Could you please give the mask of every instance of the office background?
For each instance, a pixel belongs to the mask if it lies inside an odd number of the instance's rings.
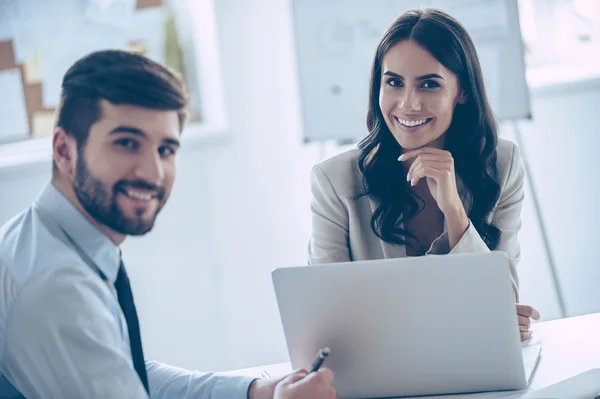
[[[287,354],[269,274],[273,267],[305,263],[310,226],[309,170],[314,163],[345,148],[333,142],[304,143],[291,0],[204,0],[188,4],[208,12],[195,13],[197,25],[214,26],[214,46],[205,43],[199,64],[212,69],[219,83],[208,87],[203,94],[205,109],[215,111],[206,115],[211,122],[209,128],[192,130],[180,155],[175,191],[150,235],[127,240],[123,247],[137,302],[146,356],[188,368],[221,370],[286,361]],[[600,168],[597,164],[600,118],[596,104],[600,103],[600,7],[596,0],[520,0],[521,26],[529,53],[527,74],[530,87],[533,120],[519,122],[523,150],[531,172],[523,214],[523,229],[520,237],[523,255],[519,268],[522,301],[538,307],[545,320],[563,317],[549,262],[553,261],[567,316],[600,311],[600,249],[596,225],[600,225],[597,203]],[[44,156],[21,163],[17,156],[28,157],[26,145],[0,147],[0,156],[12,161],[0,163],[0,224],[30,204],[50,175],[50,163]],[[576,9],[583,7],[592,22],[582,22]],[[514,139],[513,127],[507,123],[501,134]],[[539,209],[535,208],[533,188],[539,200]],[[544,233],[549,245],[550,259],[544,245]]]

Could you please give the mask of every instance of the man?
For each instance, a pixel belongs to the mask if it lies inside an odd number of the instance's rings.
[[[336,394],[331,385],[333,374],[325,368],[314,374],[298,371],[281,380],[258,380],[188,371],[144,359],[138,320],[128,279],[119,247],[127,235],[143,235],[151,230],[157,215],[168,199],[175,177],[175,160],[180,144],[179,137],[186,118],[187,94],[181,80],[168,69],[142,56],[120,51],[102,51],[87,56],[75,63],[64,76],[53,141],[53,176],[33,205],[0,228],[0,397],[5,398],[190,398],[278,398],[334,398]]]

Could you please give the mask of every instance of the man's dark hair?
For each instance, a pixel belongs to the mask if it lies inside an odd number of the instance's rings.
[[[187,116],[188,94],[181,78],[169,68],[138,54],[117,50],[106,50],[92,53],[78,60],[66,73],[63,79],[60,102],[57,111],[57,127],[62,127],[67,133],[75,138],[79,150],[84,148],[91,126],[102,117],[100,100],[106,100],[115,105],[131,105],[160,110],[173,110],[178,112],[180,127],[180,131],[183,127]],[[53,170],[56,172],[56,163]]]

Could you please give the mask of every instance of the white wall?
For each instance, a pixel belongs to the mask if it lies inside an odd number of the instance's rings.
[[[520,303],[533,305],[539,311],[544,321],[561,318],[562,314],[551,273],[549,261],[535,208],[530,176],[526,174],[525,185],[525,198],[522,210],[522,228],[519,235],[522,257],[518,266]],[[502,130],[502,136],[514,142],[518,142],[513,125],[509,123]],[[520,148],[522,154],[526,156],[529,148]]]
[[[310,225],[308,172],[320,155],[316,145],[303,145],[289,0],[217,0],[216,5],[226,101],[230,125],[230,139],[210,146],[186,149],[181,153],[175,190],[154,231],[144,238],[131,239],[124,244],[125,258],[132,278],[147,356],[185,367],[218,370],[285,361],[287,354],[270,278],[270,270],[276,266],[305,263]],[[551,290],[546,261],[531,204],[525,203],[523,219],[523,259],[520,266],[523,300],[536,305],[547,318],[558,317],[556,299]],[[49,175],[49,166],[43,165],[14,171],[0,170],[0,224],[28,205]],[[561,103],[561,114],[569,115],[580,107],[578,97]],[[546,133],[555,126],[544,124],[542,130],[529,134],[532,149],[536,147],[535,136],[545,142]],[[584,131],[587,120],[579,118],[569,119],[569,132]],[[533,105],[540,119],[547,111],[559,114],[555,108]],[[562,178],[563,189],[551,195],[560,195],[574,188],[570,180]],[[559,140],[567,130],[562,126],[550,136]],[[578,157],[569,146],[567,157]],[[560,210],[552,209],[549,217],[560,214]],[[591,208],[591,199],[582,199]],[[593,234],[591,228],[581,236]]]
[[[304,145],[302,141],[298,92],[295,76],[291,16],[288,1],[266,0],[259,2],[220,0],[216,2],[223,72],[230,125],[230,139],[204,148],[189,148],[181,152],[175,189],[153,232],[143,238],[129,239],[124,245],[124,255],[131,277],[141,322],[146,355],[185,367],[207,369],[224,369],[285,360],[287,354],[269,273],[276,266],[305,263],[307,242],[310,231],[309,190],[309,170],[318,159],[319,151],[315,145]],[[0,224],[28,205],[49,175],[49,166],[40,165],[14,171],[0,170]]]
[[[597,76],[593,81],[583,80],[577,83],[558,85],[537,91],[533,105],[534,120],[522,123],[522,135],[540,202],[543,216],[557,267],[557,272],[564,297],[567,315],[572,316],[600,312],[600,248],[597,228],[600,224],[598,209],[600,170],[598,163],[598,149],[600,145],[600,114],[597,107],[600,102],[600,71],[596,65]]]
[[[270,278],[270,270],[277,266],[305,263],[307,239],[310,231],[309,192],[309,169],[318,160],[316,147],[302,145],[299,102],[292,45],[293,41],[289,2],[284,0],[269,0],[258,2],[227,0],[216,2],[223,71],[227,103],[233,138],[229,146],[210,148],[198,153],[198,167],[212,171],[204,184],[213,242],[214,265],[220,272],[221,310],[230,368],[285,360],[286,351]]]

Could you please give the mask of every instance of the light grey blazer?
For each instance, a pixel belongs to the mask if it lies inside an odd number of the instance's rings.
[[[355,198],[364,190],[363,177],[358,168],[358,149],[354,148],[341,154],[321,162],[313,167],[311,174],[311,189],[313,198],[311,203],[312,219],[312,230],[309,246],[309,264],[315,264],[406,257],[406,246],[387,243],[377,237],[372,230],[370,223],[377,204],[372,198],[365,196]],[[520,258],[520,247],[517,235],[521,227],[520,214],[524,196],[524,172],[518,147],[509,141],[500,138],[497,148],[498,177],[501,190],[500,198],[490,213],[488,221],[500,229],[501,235],[497,250],[503,251],[508,255],[515,296],[518,302],[518,279],[516,266]],[[441,254],[491,251],[471,224],[456,246],[450,250],[446,231],[433,242],[427,254]],[[461,199],[468,213],[471,200],[467,195],[461,193]],[[457,184],[460,194],[462,186],[459,178]]]

